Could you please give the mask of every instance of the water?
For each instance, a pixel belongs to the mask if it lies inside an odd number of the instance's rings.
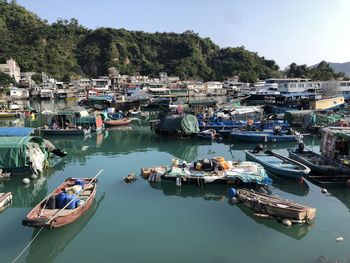
[[[111,129],[100,135],[93,134],[87,138],[77,137],[49,138],[55,145],[67,151],[68,155],[56,163],[54,167],[36,182],[27,187],[21,184],[21,178],[0,182],[0,192],[12,191],[14,198],[13,205],[0,214],[0,262],[11,262],[36,234],[38,230],[22,226],[21,221],[32,208],[67,177],[92,177],[102,168],[105,172],[100,176],[96,199],[92,208],[76,222],[60,229],[43,230],[18,262],[155,262],[293,262],[317,262],[321,255],[328,260],[346,262],[350,260],[348,249],[350,237],[349,191],[345,189],[339,190],[330,190],[330,194],[325,195],[321,193],[320,188],[308,182],[301,185],[296,182],[275,178],[271,191],[285,198],[317,208],[317,217],[313,226],[296,225],[289,228],[273,220],[256,218],[250,210],[241,205],[231,205],[226,194],[229,186],[219,185],[209,185],[203,188],[185,185],[178,189],[174,183],[151,184],[139,177],[136,182],[129,184],[123,183],[122,178],[132,172],[139,174],[142,167],[164,164],[169,164],[174,157],[188,161],[198,158],[221,156],[245,160],[243,149],[250,149],[255,146],[235,142],[233,146],[228,143],[211,143],[161,138],[153,134],[144,121],[141,125],[137,123],[129,127]],[[305,140],[306,145],[318,151],[319,138],[311,137]],[[286,155],[286,149],[294,144],[277,144],[269,146]],[[343,242],[335,242],[337,236],[345,237]]]

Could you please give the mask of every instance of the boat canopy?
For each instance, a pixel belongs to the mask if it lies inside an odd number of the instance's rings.
[[[1,137],[6,136],[29,136],[34,130],[34,128],[24,127],[1,127],[0,130],[0,135]]]
[[[41,153],[44,153],[46,157],[48,155],[45,149],[44,143],[43,139],[39,137],[25,136],[13,136],[11,137],[0,137],[0,168],[20,168],[28,166],[27,160],[28,154],[32,151],[29,147],[31,143],[36,143],[40,148]]]

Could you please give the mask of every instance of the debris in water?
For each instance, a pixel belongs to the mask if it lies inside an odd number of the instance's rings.
[[[336,238],[336,242],[342,242],[344,238],[341,236],[340,236]]]
[[[137,180],[136,175],[135,177],[135,173],[132,173],[128,175],[129,176],[124,177],[124,181],[127,183],[129,183]]]

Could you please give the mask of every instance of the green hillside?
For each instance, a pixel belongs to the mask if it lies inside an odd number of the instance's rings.
[[[72,76],[83,76],[94,77],[107,74],[108,67],[115,67],[123,74],[139,73],[143,75],[157,75],[159,71],[165,71],[170,75],[177,75],[184,79],[222,80],[238,74],[242,80],[252,82],[261,79],[280,76],[279,69],[274,60],[268,60],[255,53],[246,50],[242,47],[228,48],[221,49],[208,38],[202,38],[192,31],[188,31],[181,34],[171,33],[147,33],[140,31],[128,31],[123,29],[101,28],[94,30],[88,29],[80,25],[76,19],[66,20],[59,20],[51,25],[19,5],[0,0],[0,63],[11,57],[16,60],[23,71],[45,72],[61,80],[67,80]]]

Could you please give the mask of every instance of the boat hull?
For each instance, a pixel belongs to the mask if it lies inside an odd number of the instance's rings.
[[[259,193],[243,189],[239,189],[237,192],[237,197],[243,204],[251,209],[255,212],[283,219],[287,219],[300,221],[304,221],[307,223],[314,219],[316,215],[316,209],[294,203],[287,200],[284,200],[278,197]]]
[[[48,196],[37,205],[27,216],[27,217],[22,220],[22,224],[29,227],[42,228],[40,227],[49,228],[58,228],[72,223],[78,219],[89,210],[95,198],[97,185],[97,181],[94,179],[94,186],[84,204],[72,210],[68,209],[61,210],[53,220],[49,221],[60,209],[44,209],[49,212],[42,213],[42,207],[48,202],[46,201],[51,195],[56,195],[61,192],[61,189],[67,187],[68,183],[75,179],[68,179],[58,187]],[[89,178],[83,178],[84,182],[87,183],[92,180]],[[84,194],[85,189],[82,193]]]
[[[112,120],[104,121],[104,124],[107,126],[121,126],[130,124],[131,120],[129,119],[124,119],[122,120]]]
[[[90,130],[78,129],[55,129],[57,130],[49,129],[40,129],[40,132],[45,135],[60,135],[64,136],[69,135],[86,135],[90,134]]]
[[[249,151],[245,150],[246,158],[249,160],[259,163],[269,172],[275,175],[282,177],[293,178],[297,179],[301,177],[305,176],[310,172],[310,168],[292,159],[273,153],[269,154],[265,153],[254,154]],[[290,167],[286,168],[282,166],[289,163]],[[264,157],[266,160],[262,160]]]
[[[334,161],[326,157],[308,150],[303,151],[303,153],[299,153],[294,150],[288,149],[289,157],[307,166],[311,169],[311,173],[307,177],[311,181],[317,185],[322,186],[346,186],[350,185],[350,169],[342,166]]]
[[[230,138],[236,140],[252,142],[264,143],[274,142],[272,143],[281,142],[295,142],[299,140],[301,136],[293,135],[288,135],[284,134],[280,135],[275,135],[272,133],[260,132],[240,131],[234,131],[230,133]]]

